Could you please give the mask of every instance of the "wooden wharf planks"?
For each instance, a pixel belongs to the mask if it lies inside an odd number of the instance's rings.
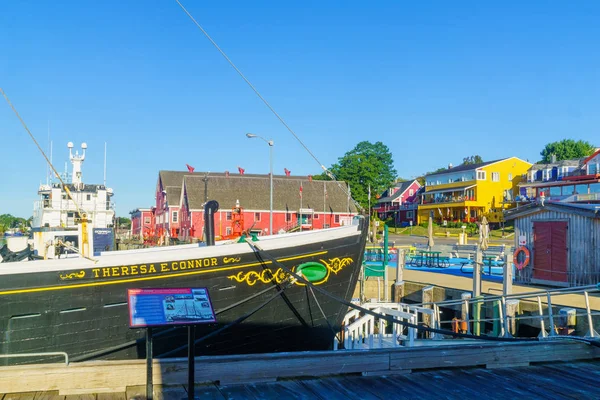
[[[522,398],[534,400],[549,399],[599,399],[600,393],[597,383],[600,376],[600,360],[589,362],[563,362],[525,367],[488,369],[480,368],[461,368],[415,372],[409,375],[373,376],[359,376],[353,375],[324,377],[320,379],[295,379],[266,383],[222,386],[214,385],[203,385],[196,387],[196,395],[204,399],[260,399],[264,400],[295,399],[364,399],[368,400],[391,399],[432,399],[461,400],[473,398],[484,398],[488,400]],[[127,388],[127,392],[75,395],[65,396],[71,400],[101,400],[144,399],[145,387],[135,387]],[[182,385],[168,387],[157,385],[154,399],[160,400],[179,400],[186,397],[186,388]],[[28,392],[4,395],[0,394],[0,400],[30,400],[57,395],[51,392]]]
[[[430,347],[324,352],[283,353],[275,354],[209,357],[197,357],[196,396],[212,399],[239,398],[288,398],[292,399],[329,398],[345,398],[378,399],[383,392],[396,396],[407,387],[413,395],[426,398],[435,392],[438,399],[461,397],[472,398],[479,394],[495,399],[497,392],[514,399],[525,394],[533,399],[557,395],[567,398],[582,398],[595,391],[600,377],[600,348],[572,340],[549,340],[544,342],[492,343]],[[43,399],[72,400],[119,400],[142,399],[145,394],[145,360],[130,360],[126,361],[97,361],[72,364],[68,366],[55,364],[0,367],[0,391],[12,394],[0,395],[0,400]],[[154,381],[158,400],[182,399],[187,393],[187,359],[172,359],[168,360],[155,360]],[[544,363],[523,368],[513,366]],[[27,393],[16,393],[24,389],[31,391]]]

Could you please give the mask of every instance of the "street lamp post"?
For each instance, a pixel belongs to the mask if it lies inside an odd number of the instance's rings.
[[[269,234],[273,236],[273,148],[274,144],[273,140],[267,140],[261,136],[250,133],[247,133],[246,136],[248,138],[257,138],[261,139],[269,145],[270,170],[270,203],[269,224]]]

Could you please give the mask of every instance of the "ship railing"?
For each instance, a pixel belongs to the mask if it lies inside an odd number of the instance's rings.
[[[354,309],[347,314],[344,320],[343,337],[344,349],[367,349],[393,347],[414,347],[417,336],[417,330],[414,326],[406,328],[399,322],[393,322],[391,326],[387,326],[386,316],[391,316],[400,321],[404,321],[416,326],[423,319],[422,315],[427,315],[432,320],[435,327],[439,327],[434,309],[422,307],[417,307],[400,303],[366,303],[361,306],[377,313],[382,317],[376,317],[369,314],[361,315],[360,310]],[[334,350],[339,350],[340,344],[335,337]]]
[[[65,365],[69,365],[69,355],[65,352],[41,352],[37,353],[26,353],[4,354],[0,354],[0,358],[19,358],[40,357],[53,357],[60,356],[64,357]]]

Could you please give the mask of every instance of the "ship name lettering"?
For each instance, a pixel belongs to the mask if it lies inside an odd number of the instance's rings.
[[[153,264],[143,264],[141,265],[117,266],[113,267],[93,268],[92,271],[95,278],[106,278],[126,276],[131,276],[151,274],[157,272],[157,267]],[[218,265],[218,259],[213,257],[214,258],[207,258],[182,261],[176,261],[169,263],[160,263],[160,268],[159,272],[168,272],[179,271],[209,267],[214,267]]]

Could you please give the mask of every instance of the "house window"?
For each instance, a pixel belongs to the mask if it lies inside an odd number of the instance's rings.
[[[314,214],[314,219],[317,220],[319,219],[319,214]]]
[[[178,221],[178,213],[177,211],[173,211],[172,214],[172,221],[173,223],[177,223]]]
[[[413,196],[414,195],[414,191],[411,187],[411,189],[409,189],[409,196]]]
[[[226,235],[231,235],[232,233],[232,228],[230,227],[226,227]]]
[[[414,218],[413,211],[407,211],[406,216],[406,218],[410,219]]]
[[[91,194],[87,194],[86,198],[88,202],[89,201],[91,200]]]
[[[338,215],[334,215],[334,223],[339,224],[340,220],[340,216]]]
[[[232,219],[232,214],[231,212],[227,212],[226,215],[226,219],[227,221],[231,221]]]
[[[477,171],[477,180],[486,180],[486,171]]]
[[[286,213],[285,217],[285,221],[287,222],[291,222],[292,220],[292,214],[288,213]]]
[[[500,174],[497,172],[492,172],[491,177],[492,175],[492,182],[499,182],[500,180]]]
[[[146,225],[151,223],[151,218],[149,217],[144,217],[144,224],[146,224]]]
[[[260,222],[261,220],[261,214],[260,212],[256,212],[255,214],[254,212],[254,221],[256,222]]]
[[[511,182],[512,182],[513,178],[512,173],[509,173],[508,176],[508,181]]]

